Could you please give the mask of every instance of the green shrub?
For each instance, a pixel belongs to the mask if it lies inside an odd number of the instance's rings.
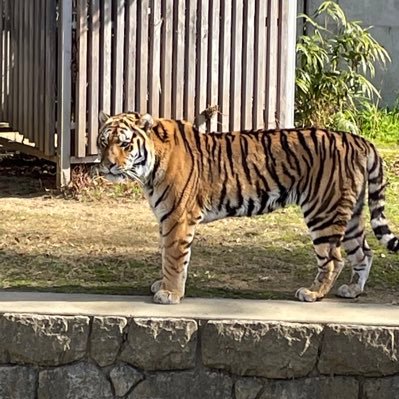
[[[380,144],[399,144],[399,102],[392,108],[379,108],[378,105],[365,102],[356,117],[356,121],[360,134],[369,139]]]
[[[296,122],[298,126],[315,126],[347,130],[356,130],[357,108],[360,103],[369,102],[380,95],[369,79],[375,75],[375,64],[380,63],[383,67],[390,58],[388,53],[371,35],[368,28],[362,27],[359,21],[348,21],[341,7],[333,1],[324,1],[311,17],[302,14],[306,34],[300,37],[297,44],[298,65],[296,79]]]

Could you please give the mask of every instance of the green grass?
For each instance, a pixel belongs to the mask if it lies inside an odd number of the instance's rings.
[[[368,139],[371,140],[380,147],[389,148],[399,144],[399,109],[397,104],[391,108],[387,107],[383,108],[371,103],[364,103],[357,115],[357,124],[359,127],[359,133]]]

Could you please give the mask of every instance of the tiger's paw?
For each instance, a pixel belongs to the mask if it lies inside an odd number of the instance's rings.
[[[156,281],[152,284],[150,289],[153,294],[157,293],[161,288],[162,284],[162,279]]]
[[[345,285],[340,286],[337,291],[337,296],[344,298],[347,298],[352,299],[357,297],[363,292],[357,284],[352,284],[348,285],[344,284]]]
[[[302,287],[296,291],[295,297],[301,301],[304,302],[314,302],[319,299],[318,294],[319,293],[310,290],[306,288]]]
[[[155,293],[153,299],[154,303],[165,304],[176,304],[180,303],[181,296],[179,295],[175,292],[168,291],[168,290],[161,289]]]

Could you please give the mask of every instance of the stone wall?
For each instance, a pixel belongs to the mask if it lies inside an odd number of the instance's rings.
[[[298,399],[314,398],[333,399],[370,399],[399,398],[399,328],[385,327],[285,323],[274,322],[144,318],[24,315],[20,314],[2,314],[0,318],[0,399],[87,399],[115,398],[166,399],[202,399],[206,398],[265,399],[273,398]]]

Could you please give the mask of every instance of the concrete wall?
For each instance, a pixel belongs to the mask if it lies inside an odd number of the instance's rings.
[[[184,318],[179,319],[37,315],[4,313],[0,317],[0,399],[156,399],[265,399],[274,398],[297,399],[317,398],[330,399],[370,399],[397,398],[399,390],[399,327],[354,326],[331,324],[311,324],[233,320],[203,320]]]
[[[390,54],[392,61],[385,70],[378,68],[374,82],[376,87],[381,90],[383,104],[392,105],[399,95],[399,0],[385,0],[381,1],[371,0],[337,0],[350,20],[355,20],[362,21],[365,26],[373,26],[371,32],[374,38],[382,44]],[[307,10],[311,13],[321,4],[322,0],[299,0],[298,12],[304,12],[304,4],[307,3]]]

